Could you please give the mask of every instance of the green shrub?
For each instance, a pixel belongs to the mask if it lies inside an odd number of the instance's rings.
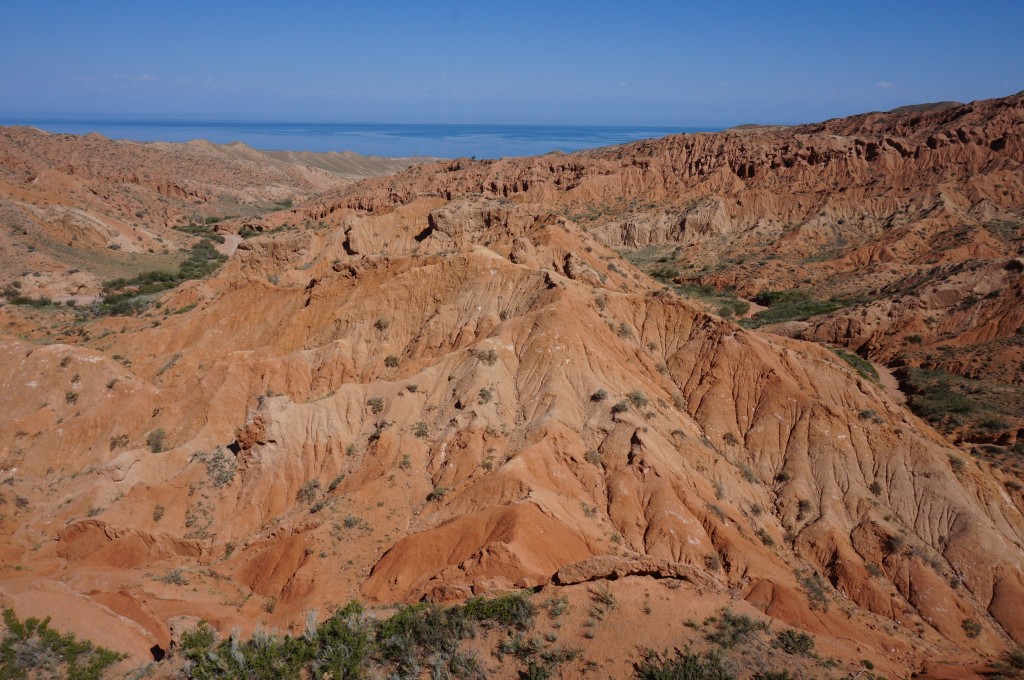
[[[726,649],[730,649],[744,642],[756,633],[767,630],[767,623],[757,620],[745,615],[734,615],[727,609],[716,623],[716,630],[706,636],[709,641]]]
[[[234,479],[236,468],[236,461],[234,457],[226,454],[223,448],[218,446],[211,455],[197,450],[193,455],[193,459],[205,464],[209,476],[215,488],[221,488],[231,483]]]
[[[44,296],[40,296],[36,298],[29,297],[21,295],[16,295],[8,298],[9,303],[13,305],[25,306],[29,306],[37,308],[47,307],[53,304],[52,299]]]
[[[775,545],[775,541],[767,531],[763,528],[759,528],[756,532],[756,534],[763,544],[768,547],[772,547]]]
[[[721,656],[715,653],[700,654],[676,652],[674,657],[663,656],[652,652],[640,663],[635,665],[635,679],[640,680],[734,680],[737,676],[726,665]]]
[[[475,357],[478,360],[492,367],[497,362],[498,356],[497,352],[493,349],[489,349],[487,350],[476,350],[471,352],[471,355]]]
[[[164,575],[158,578],[160,581],[166,584],[183,586],[189,583],[184,574],[183,570],[179,568],[175,568],[166,571]]]
[[[809,656],[813,654],[815,643],[813,638],[806,633],[792,629],[788,629],[777,634],[774,644],[788,654],[795,655]]]
[[[393,664],[402,676],[411,675],[414,670],[418,670],[417,654],[451,656],[456,652],[458,643],[474,634],[474,626],[462,607],[443,608],[430,604],[416,604],[402,607],[388,619],[380,623],[377,633],[378,649],[383,659]]]
[[[537,609],[526,592],[519,591],[504,594],[494,598],[475,597],[467,601],[464,608],[467,616],[474,621],[498,623],[503,626],[525,630],[532,628]]]
[[[363,677],[365,664],[373,650],[373,625],[364,618],[364,610],[360,604],[352,601],[317,628],[315,639],[318,648],[312,665],[314,672],[313,677],[322,677],[326,675],[338,679]]]
[[[53,677],[65,676],[74,680],[98,680],[103,677],[106,669],[123,659],[124,655],[102,647],[96,647],[91,642],[79,639],[72,633],[61,634],[49,627],[50,619],[27,618],[24,622],[20,621],[12,609],[4,609],[3,616],[6,631],[0,643],[0,678]]]
[[[806,573],[797,571],[797,575],[800,585],[802,585],[808,600],[809,606],[812,611],[820,608],[825,611],[828,611],[828,605],[827,586],[826,582],[820,574],[816,572],[812,572]]]
[[[428,493],[427,500],[428,502],[437,501],[443,499],[448,492],[448,488],[443,486],[435,486],[429,494]]]
[[[861,377],[877,382],[879,378],[877,371],[870,362],[855,354],[840,348],[830,348],[832,352],[842,359],[854,369]],[[876,415],[871,419],[877,419]]]
[[[641,390],[634,390],[627,394],[627,398],[635,407],[642,408],[648,405],[649,401],[646,395]]]
[[[308,481],[302,485],[296,494],[296,501],[302,503],[312,503],[319,494],[321,486],[319,481],[314,479]]]
[[[152,453],[159,453],[165,450],[166,433],[163,428],[158,428],[158,429],[151,431],[147,437],[147,443]]]

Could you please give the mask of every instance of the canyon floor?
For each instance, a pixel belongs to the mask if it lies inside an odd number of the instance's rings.
[[[0,128],[0,588],[0,605],[127,655],[110,673],[207,677],[203,657],[187,655],[201,619],[221,638],[268,640],[267,631],[316,641],[318,623],[379,636],[366,662],[375,672],[438,677],[633,677],[686,653],[743,677],[970,677],[1019,672],[1024,633],[1024,93],[1001,99],[914,107],[794,127],[755,127],[677,136],[576,153],[495,160],[368,159],[341,154],[264,153],[240,145],[146,144]],[[389,656],[386,637],[411,621],[451,633],[442,643],[410,642],[412,658]],[[511,597],[532,613],[512,620],[495,613]]]

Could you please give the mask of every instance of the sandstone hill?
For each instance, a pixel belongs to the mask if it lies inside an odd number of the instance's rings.
[[[997,433],[1010,457],[1020,385],[1020,267],[1024,96],[961,106],[862,116],[809,126],[686,135],[569,155],[417,165],[397,174],[334,187],[287,208],[224,224],[253,232],[214,274],[137,298],[128,312],[15,305],[0,306],[0,476],[2,496],[0,599],[23,616],[53,614],[57,624],[142,659],[154,644],[166,649],[183,615],[205,618],[223,634],[266,626],[301,635],[310,608],[326,615],[355,598],[384,615],[395,602],[460,602],[471,596],[527,588],[553,612],[537,630],[536,659],[555,639],[582,651],[560,667],[564,676],[627,677],[643,653],[722,641],[708,632],[737,614],[810,634],[818,656],[794,656],[769,643],[743,649],[742,669],[787,667],[819,677],[850,677],[871,667],[884,676],[966,677],[1024,644],[1024,488],[1013,466],[965,451],[946,412],[948,439],[912,413],[895,387],[875,380],[864,358],[911,371],[941,371],[945,381],[969,380],[1009,393]],[[489,674],[512,678],[522,667],[484,656]]]
[[[30,127],[0,127],[0,266],[0,287],[17,284],[24,295],[84,301],[94,298],[104,280],[177,265],[190,239],[173,228],[233,221],[229,218],[252,218],[363,178],[394,172],[422,159],[385,159],[354,154],[262,152],[241,144],[216,145],[203,141],[175,144],[111,140],[97,134],[82,136],[48,133]],[[238,231],[237,225],[225,231]]]
[[[402,175],[402,181],[383,179],[325,194],[304,209],[307,217],[319,220],[340,209],[380,211],[430,193],[450,200],[469,197],[512,200],[518,205],[568,218],[606,245],[615,248],[662,281],[679,285],[686,294],[711,302],[709,309],[731,313],[756,296],[785,303],[748,325],[776,324],[772,329],[802,338],[838,344],[898,370],[907,390],[925,393],[919,401],[934,407],[928,385],[950,385],[959,399],[954,409],[926,408],[933,422],[958,441],[998,443],[1012,448],[1024,424],[1024,351],[1020,340],[1024,205],[1024,93],[998,100],[914,107],[789,128],[741,128],[714,134],[685,135],[563,156],[425,165]]]

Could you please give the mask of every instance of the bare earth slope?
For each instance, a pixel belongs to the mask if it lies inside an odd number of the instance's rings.
[[[643,274],[609,248],[663,246],[671,280],[727,281],[750,294],[807,279],[828,290],[893,284],[952,258],[938,237],[982,207],[1004,217],[1021,208],[1021,96],[934,112],[878,115],[800,128],[683,136],[567,156],[432,164],[341,188],[260,219],[275,232],[245,240],[216,275],[183,284],[137,316],[81,316],[73,324],[58,312],[0,308],[0,343],[0,466],[5,504],[0,529],[0,597],[24,615],[59,612],[60,624],[142,657],[153,643],[167,647],[174,616],[204,616],[222,632],[265,625],[300,632],[310,607],[326,613],[353,597],[373,603],[447,601],[519,587],[570,600],[569,626],[559,632],[610,677],[627,675],[644,648],[682,648],[699,635],[683,622],[730,609],[813,634],[819,653],[836,661],[814,674],[847,678],[869,659],[884,675],[904,677],[940,659],[980,667],[1024,642],[1024,494],[1013,478],[957,449],[881,386],[818,343],[737,325]],[[902,254],[876,266],[843,259],[877,241]],[[620,603],[599,623],[585,617],[599,583]],[[1009,245],[991,242],[992,260],[1011,276]],[[813,263],[843,238],[847,250]],[[516,668],[505,663],[493,674],[513,678]]]

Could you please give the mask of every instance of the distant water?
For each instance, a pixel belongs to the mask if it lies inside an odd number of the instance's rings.
[[[685,132],[710,131],[710,128],[584,125],[407,124],[248,122],[147,120],[93,120],[0,118],[0,125],[28,125],[52,132],[83,134],[95,132],[111,138],[145,142],[154,141],[183,142],[195,139],[205,139],[218,144],[240,141],[261,150],[318,151],[351,151],[362,154],[397,157],[412,156],[498,158],[508,156],[538,155],[557,150],[569,152]]]

